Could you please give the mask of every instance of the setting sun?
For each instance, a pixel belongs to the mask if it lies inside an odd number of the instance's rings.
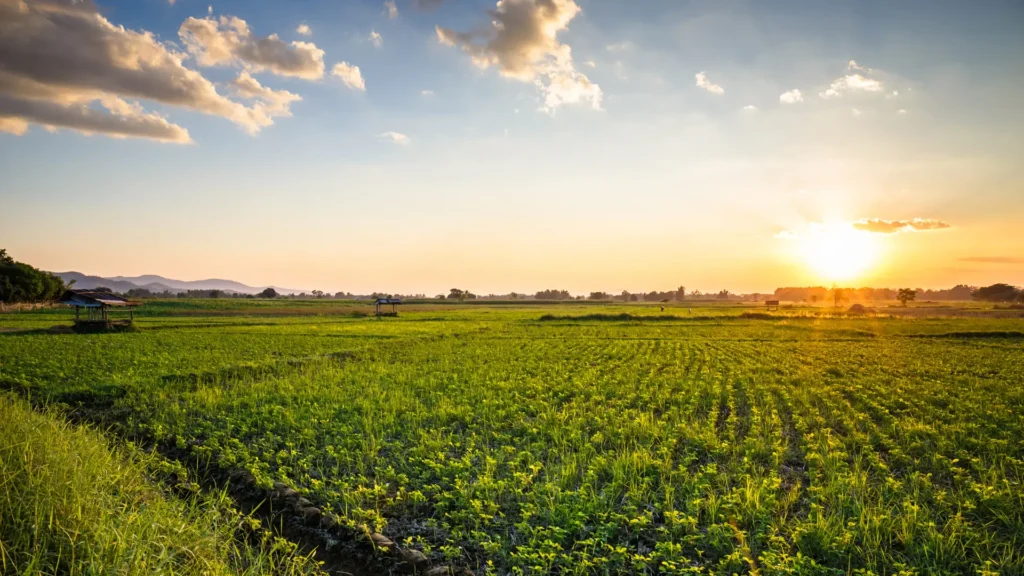
[[[818,226],[802,239],[802,250],[806,263],[818,274],[828,281],[848,281],[863,275],[868,269],[877,263],[879,255],[879,245],[875,235],[857,230],[847,224],[829,224]]]

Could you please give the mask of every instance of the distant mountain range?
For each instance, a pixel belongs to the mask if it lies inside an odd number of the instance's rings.
[[[185,281],[167,278],[157,275],[145,275],[134,277],[117,276],[111,277],[94,276],[72,271],[55,273],[66,282],[74,281],[74,287],[81,289],[93,289],[99,287],[107,287],[117,292],[124,293],[134,289],[141,288],[156,292],[169,291],[173,293],[185,292],[189,290],[221,290],[228,293],[256,294],[268,287],[253,287],[232,280],[216,279],[211,279],[192,281]],[[297,294],[304,291],[273,286],[279,294]]]

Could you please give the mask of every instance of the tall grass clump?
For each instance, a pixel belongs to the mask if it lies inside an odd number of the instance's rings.
[[[202,498],[179,498],[165,493],[146,472],[160,467],[156,457],[127,449],[111,449],[98,431],[72,425],[56,412],[37,413],[23,400],[9,393],[0,393],[0,574],[263,574],[301,574],[319,571],[314,560],[296,554],[293,546],[269,535],[240,538],[243,526],[253,529],[257,523],[233,510],[223,492]]]

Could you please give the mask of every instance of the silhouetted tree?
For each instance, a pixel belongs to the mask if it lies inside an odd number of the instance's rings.
[[[899,288],[897,296],[897,300],[905,307],[907,306],[907,302],[912,301],[916,298],[917,294],[917,290],[906,288]]]
[[[271,287],[267,287],[257,295],[262,298],[269,298],[267,299],[277,298],[279,295],[275,289]]]
[[[1014,301],[1022,292],[1010,284],[998,283],[990,286],[979,288],[972,293],[972,297],[977,300],[995,302],[1007,302]]]
[[[599,291],[597,292],[591,292],[588,298],[591,300],[609,300],[609,294]]]

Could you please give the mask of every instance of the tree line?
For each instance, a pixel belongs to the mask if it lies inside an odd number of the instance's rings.
[[[63,294],[67,287],[62,279],[57,275],[36,269],[30,265],[16,261],[9,255],[5,249],[0,249],[0,302],[11,303],[46,302],[57,300]]]

